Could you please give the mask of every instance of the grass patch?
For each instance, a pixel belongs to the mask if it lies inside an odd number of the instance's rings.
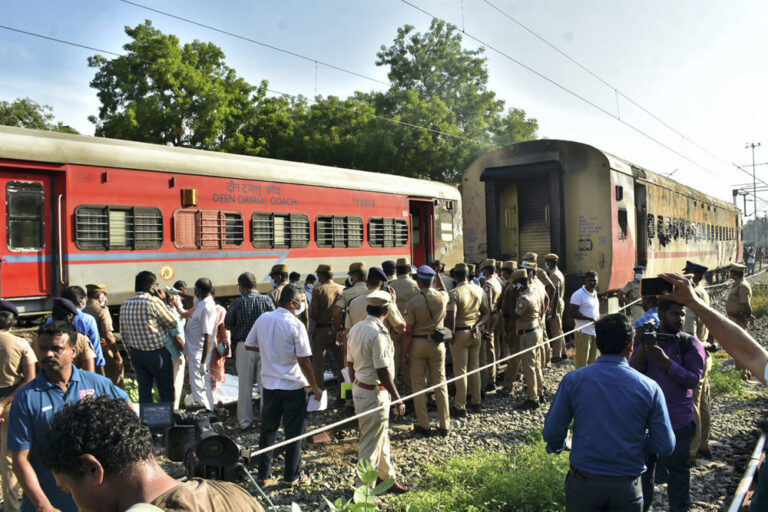
[[[761,283],[759,284],[754,284],[753,287],[752,303],[753,313],[756,318],[764,318],[768,317],[768,284]]]
[[[451,512],[502,512],[506,511],[535,512],[561,511],[565,509],[565,477],[569,467],[569,453],[555,455],[547,454],[540,433],[536,433],[523,445],[501,452],[478,451],[471,455],[455,458],[445,463],[428,466],[424,472],[424,479],[419,489],[395,498],[391,510],[405,511],[408,506],[420,510]]]
[[[709,379],[712,393],[716,395],[727,395],[741,398],[745,396],[746,392],[746,387],[744,382],[741,377],[741,372],[733,368],[727,369],[723,367],[720,358],[715,357]]]

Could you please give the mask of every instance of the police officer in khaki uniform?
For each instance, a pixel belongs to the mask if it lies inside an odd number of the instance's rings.
[[[351,301],[368,290],[366,283],[367,271],[366,266],[364,262],[353,262],[349,267],[347,279],[351,286],[343,290],[341,296],[337,301],[334,307],[333,316],[333,320],[334,326],[337,332],[337,343],[341,345],[344,351],[346,350],[346,343],[345,316]]]
[[[540,323],[542,303],[540,295],[529,287],[530,275],[526,270],[518,270],[511,277],[513,284],[518,292],[515,310],[517,335],[520,341],[520,348],[524,350],[533,347],[542,342],[542,332]],[[527,399],[520,407],[526,409],[536,409],[543,400],[543,375],[538,361],[539,351],[535,350],[530,350],[522,355],[522,369],[527,388]]]
[[[336,332],[333,326],[333,311],[336,303],[342,295],[344,287],[333,281],[333,270],[330,265],[320,264],[315,271],[319,284],[313,288],[309,314],[315,325],[314,333],[312,339],[313,369],[316,383],[324,388],[324,376],[327,353],[330,349],[339,371],[344,363],[342,347],[336,343]]]
[[[123,361],[113,331],[113,322],[107,304],[106,284],[86,284],[87,296],[87,302],[82,311],[95,317],[101,341],[102,349],[105,361],[105,376],[120,388],[124,388],[124,378]]]
[[[523,265],[529,265],[533,270],[533,275],[531,276],[529,271],[529,287],[538,291],[542,296],[541,320],[540,324],[542,331],[542,338],[547,340],[546,325],[546,319],[547,315],[551,314],[551,307],[554,302],[554,297],[556,290],[546,271],[537,266],[538,254],[530,252],[523,257]],[[549,367],[551,358],[551,346],[547,344],[540,348],[540,357],[539,361],[542,368]]]
[[[552,253],[545,255],[545,261],[546,271],[550,280],[555,288],[555,292],[553,296],[553,303],[550,308],[550,312],[547,318],[547,325],[549,328],[549,336],[555,340],[551,342],[552,356],[552,362],[556,363],[567,358],[565,340],[561,337],[563,333],[562,325],[564,308],[564,287],[565,281],[564,276],[559,268],[559,255]]]
[[[512,261],[512,271],[507,279],[508,283],[504,290],[501,302],[501,311],[502,321],[505,326],[504,332],[505,337],[504,342],[507,345],[509,354],[513,354],[518,353],[521,349],[517,333],[515,312],[517,304],[517,297],[518,293],[517,288],[512,280],[512,275],[518,270],[516,262]],[[521,361],[521,357],[514,357],[507,362],[501,394],[508,395],[512,390],[513,385],[520,375]]]
[[[485,279],[483,286],[483,290],[486,295],[491,315],[490,320],[484,333],[482,339],[482,346],[480,354],[480,367],[496,362],[495,353],[495,341],[494,334],[496,329],[496,325],[499,320],[502,289],[501,281],[495,273],[496,263],[495,259],[489,259],[481,262],[480,269]],[[481,372],[481,388],[483,393],[496,391],[496,383],[497,369],[495,365]]]
[[[453,269],[453,275],[457,285],[449,293],[453,306],[446,316],[446,326],[453,330],[453,339],[450,346],[454,375],[461,376],[479,368],[480,330],[490,320],[490,313],[483,291],[478,287],[469,285],[467,278],[468,269],[466,263],[457,263]],[[478,412],[480,408],[481,397],[480,374],[475,372],[456,381],[455,405],[450,408],[451,417],[465,417],[467,405],[467,387],[471,395],[471,404],[468,408],[474,412]]]
[[[12,303],[5,301],[0,301],[0,478],[2,482],[2,494],[5,511],[17,512],[21,510],[21,504],[20,495],[22,490],[15,475],[12,470],[12,458],[6,446],[8,436],[9,414],[16,391],[36,377],[35,365],[37,359],[31,346],[27,341],[11,334],[10,330],[18,319],[18,310]]]
[[[279,299],[283,289],[289,282],[288,266],[284,264],[278,264],[273,266],[270,272],[270,277],[273,288],[268,294],[273,301],[277,309],[279,306]]]
[[[639,265],[633,268],[635,274],[633,280],[628,282],[619,292],[620,305],[623,307],[641,298],[640,287],[640,283],[644,275],[645,270],[644,266]],[[645,311],[641,302],[638,302],[629,307],[629,312],[631,317],[634,322],[644,315]]]
[[[443,328],[449,296],[439,278],[436,283],[437,289],[431,287],[437,274],[431,267],[424,265],[417,269],[417,281],[420,291],[407,302],[405,318],[407,326],[403,339],[404,366],[410,369],[412,390],[415,394],[429,386],[443,384],[434,391],[439,422],[438,435],[447,436],[450,426],[448,396],[445,373],[445,364],[446,352],[445,343],[435,341],[435,329]],[[423,394],[414,397],[414,406],[418,423],[414,427],[414,433],[429,436],[432,432],[427,407],[427,397]]]
[[[744,278],[744,273],[746,269],[744,265],[734,263],[730,269],[730,276],[734,283],[727,297],[725,307],[728,317],[741,327],[746,330],[749,324],[754,321],[751,304],[752,292],[751,285]],[[735,368],[743,371],[743,366],[737,363]],[[749,378],[750,376],[748,372],[744,371],[743,376]]]
[[[501,317],[497,324],[497,329],[494,338],[499,341],[495,344],[497,360],[510,354],[509,338],[506,331],[506,322],[504,321],[503,308],[504,298],[511,284],[510,278],[512,274],[517,268],[517,261],[507,260],[502,263],[501,272],[502,291],[501,306]]]
[[[383,322],[388,317],[391,298],[389,293],[378,290],[356,300],[365,301],[367,315],[365,319],[355,324],[349,331],[347,357],[349,372],[354,383],[353,398],[356,415],[400,399],[394,382],[394,347]],[[380,480],[396,479],[395,471],[390,458],[391,453],[388,430],[389,412],[387,406],[381,410],[358,419],[360,435],[358,454],[358,460],[365,458],[371,461],[373,467],[377,469]],[[405,412],[405,405],[401,403],[393,407],[394,416],[402,416]],[[406,492],[408,488],[396,482],[391,489],[397,492]]]
[[[366,297],[377,291],[381,291],[386,283],[386,276],[382,269],[377,267],[372,267],[368,272],[366,281],[367,291],[361,294],[350,302],[345,319],[345,328],[347,332],[357,323],[363,320],[367,317],[366,308],[367,304]],[[390,301],[388,308],[389,313],[385,323],[390,332],[394,332],[400,335],[405,331],[405,323],[404,318],[400,313],[395,303]],[[393,300],[396,298],[396,292],[392,291],[390,295],[394,295]]]
[[[416,281],[411,278],[411,264],[408,258],[399,258],[396,262],[396,278],[388,283],[389,287],[395,291],[395,302],[399,311],[404,319],[405,313],[405,306],[408,300],[416,294],[420,292]],[[409,394],[410,388],[410,376],[408,371],[401,371],[402,351],[402,335],[395,333],[389,333],[395,346],[395,366],[396,374],[401,373],[403,381],[405,394]]]

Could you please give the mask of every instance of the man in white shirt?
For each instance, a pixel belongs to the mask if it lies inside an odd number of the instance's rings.
[[[596,289],[598,281],[597,274],[593,271],[589,271],[584,274],[584,285],[571,295],[570,299],[569,312],[570,317],[575,320],[575,326],[577,330],[574,334],[574,341],[576,350],[575,361],[576,368],[580,368],[594,362],[597,356],[597,349],[594,324],[599,318],[599,301]]]
[[[294,284],[288,284],[282,289],[278,302],[278,310],[261,314],[246,340],[246,349],[259,351],[261,358],[262,406],[262,418],[259,442],[259,449],[274,445],[281,420],[284,424],[285,439],[295,438],[306,431],[306,411],[307,385],[318,400],[322,398],[322,390],[315,381],[311,360],[311,348],[305,326],[298,317],[306,308],[306,297],[301,287]],[[301,470],[301,455],[302,441],[297,441],[286,447],[284,477],[283,484],[290,485],[307,482],[308,478]],[[258,477],[260,486],[270,480],[273,451],[260,455],[258,463]]]
[[[210,279],[201,278],[196,281],[194,293],[198,300],[195,306],[191,311],[185,326],[185,339],[184,354],[188,357],[189,365],[189,377],[191,392],[194,403],[202,405],[209,410],[213,410],[214,403],[210,372],[210,362],[216,325],[216,306],[211,292],[213,288]]]

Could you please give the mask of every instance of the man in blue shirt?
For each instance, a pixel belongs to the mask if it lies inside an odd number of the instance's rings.
[[[572,371],[564,376],[545,421],[543,436],[547,443],[547,451],[558,453],[567,447],[568,428],[573,418],[573,435],[570,471],[566,480],[566,511],[596,510],[640,512],[644,506],[640,476],[646,469],[644,462],[646,451],[663,455],[671,454],[676,443],[662,392],[656,383],[630,367],[627,360],[632,351],[634,332],[630,318],[622,314],[611,314],[596,322],[596,343],[602,355],[591,365]]]
[[[99,375],[77,369],[72,363],[75,354],[76,332],[71,323],[63,321],[54,321],[43,325],[38,334],[38,348],[41,371],[36,378],[18,391],[10,414],[8,440],[8,448],[11,452],[14,471],[23,489],[22,512],[45,511],[77,512],[77,507],[69,494],[59,491],[52,472],[41,468],[38,459],[39,442],[48,430],[52,416],[67,403],[75,402],[92,395],[106,395],[128,401],[128,395],[108,379]]]
[[[97,374],[104,375],[105,362],[97,323],[93,316],[82,311],[86,304],[86,295],[84,290],[78,286],[70,286],[62,291],[61,297],[70,301],[76,306],[77,312],[73,321],[76,330],[88,338],[95,353],[95,365]],[[50,317],[47,322],[51,322]]]
[[[637,319],[635,322],[635,329],[638,329],[649,321],[653,321],[655,326],[659,327],[658,304],[658,298],[651,296],[644,296],[642,299],[642,305],[645,310],[645,314]]]

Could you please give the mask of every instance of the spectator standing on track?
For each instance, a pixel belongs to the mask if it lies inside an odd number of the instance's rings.
[[[574,342],[576,351],[575,360],[576,369],[593,363],[597,356],[597,348],[595,340],[595,328],[592,322],[596,322],[599,318],[599,301],[596,289],[598,282],[597,274],[593,271],[587,271],[584,276],[584,285],[571,295],[569,307],[569,316],[575,320],[575,326],[577,330],[574,334]]]
[[[336,332],[333,325],[333,314],[335,305],[341,297],[344,287],[333,281],[333,270],[330,265],[320,264],[315,271],[317,275],[319,283],[312,291],[312,300],[309,307],[309,319],[314,322],[314,332],[312,336],[313,370],[316,382],[321,389],[325,389],[324,375],[326,368],[326,358],[329,351],[332,353],[339,375],[343,364],[343,348],[337,343]]]
[[[12,303],[0,300],[0,477],[2,484],[3,512],[19,512],[21,487],[12,469],[12,461],[10,452],[7,446],[9,419],[12,404],[17,391],[36,377],[35,363],[38,361],[33,349],[27,341],[11,334],[10,330],[15,324],[18,318],[18,309]]]
[[[514,309],[516,334],[519,339],[520,350],[531,349],[542,342],[541,317],[540,312],[543,307],[541,294],[528,285],[534,277],[531,272],[521,268],[511,275],[511,280],[517,291],[516,305]],[[529,350],[521,356],[522,369],[527,389],[527,399],[520,405],[520,409],[537,409],[540,403],[544,403],[543,390],[543,374],[539,361],[540,353],[538,349]]]
[[[750,247],[746,259],[746,267],[748,275],[753,275],[755,271],[755,266],[756,256],[754,247]]]
[[[419,292],[418,284],[411,278],[411,264],[409,258],[399,258],[396,262],[395,268],[396,276],[394,280],[388,282],[389,287],[395,291],[395,302],[399,312],[404,318],[405,314],[405,305],[409,299]],[[395,379],[398,373],[402,374],[403,384],[403,392],[408,395],[410,391],[410,376],[408,371],[402,371],[401,365],[402,361],[402,336],[396,333],[390,333],[395,349],[394,363],[395,365]]]
[[[176,320],[163,301],[165,293],[158,289],[156,275],[149,271],[141,271],[135,278],[135,295],[122,303],[120,310],[120,328],[124,344],[129,348],[130,358],[136,372],[139,390],[139,403],[153,403],[152,393],[153,381],[157,382],[161,402],[172,402],[174,397],[172,364],[170,354],[166,348],[167,330],[176,326]]]
[[[499,320],[500,314],[502,286],[501,281],[495,274],[495,259],[489,259],[484,261],[480,265],[480,269],[485,279],[483,286],[483,290],[486,295],[491,317],[487,325],[482,337],[480,356],[480,367],[485,366],[496,361],[495,354],[495,344],[494,333],[496,329],[496,324]],[[491,392],[496,390],[496,385],[497,369],[495,364],[489,368],[481,372],[481,391],[484,396],[486,392]]]
[[[750,283],[744,279],[745,265],[733,263],[730,269],[730,276],[734,282],[732,287],[727,296],[725,308],[727,316],[745,330],[748,330],[748,326],[755,321],[752,310],[751,300],[752,298],[752,291]],[[744,370],[743,366],[737,362],[736,369],[743,371],[743,378],[750,378],[749,372]]]
[[[548,276],[555,290],[552,297],[553,303],[550,309],[550,313],[547,318],[547,325],[549,328],[549,334],[551,338],[555,339],[551,344],[552,362],[556,363],[568,358],[565,341],[562,337],[563,331],[562,325],[565,302],[564,303],[565,280],[564,276],[558,266],[559,262],[559,255],[550,253],[545,256],[545,265]]]
[[[446,326],[453,330],[453,339],[450,345],[454,376],[461,377],[455,384],[456,390],[454,401],[454,406],[450,408],[450,415],[457,418],[466,417],[468,408],[473,412],[479,412],[481,405],[480,373],[476,372],[469,375],[464,375],[479,368],[480,337],[481,328],[489,321],[490,312],[481,289],[477,287],[471,287],[467,281],[467,264],[459,263],[453,267],[453,274],[457,284],[449,293],[454,308],[446,315]],[[468,389],[471,396],[471,403],[467,408],[467,399]]]
[[[288,267],[284,264],[278,264],[273,266],[270,272],[270,277],[273,288],[268,294],[273,301],[275,308],[279,306],[279,300],[283,287],[289,284],[288,273]]]
[[[258,379],[260,358],[258,351],[246,351],[245,342],[256,320],[264,313],[275,309],[271,298],[256,291],[257,280],[254,274],[250,272],[246,272],[238,276],[238,286],[240,294],[232,303],[226,314],[224,321],[225,327],[230,330],[238,379],[238,391],[237,414],[239,424],[242,429],[248,428],[253,422],[252,390],[254,379]]]
[[[688,464],[690,447],[695,434],[693,392],[702,376],[704,368],[704,348],[697,338],[682,332],[685,310],[684,305],[665,299],[659,299],[659,337],[655,345],[640,343],[635,347],[630,363],[635,369],[656,381],[663,391],[675,437],[675,449],[671,455],[659,457],[655,454],[647,454],[645,465],[649,468],[642,476],[645,511],[652,505],[655,483],[668,483],[668,497],[671,512],[687,511],[690,506],[690,468]]]
[[[114,329],[111,315],[107,306],[107,299],[106,284],[86,284],[88,301],[81,311],[95,318],[101,342],[101,347],[105,363],[104,368],[104,375],[119,387],[124,388],[124,373],[122,356],[113,333]]]
[[[150,503],[160,510],[192,512],[206,512],[216,510],[225,510],[235,512],[260,512],[264,510],[247,491],[233,483],[195,478],[182,483],[166,474],[153,455],[153,445],[151,433],[125,401],[103,397],[91,398],[65,406],[53,416],[50,427],[43,440],[42,461],[51,468],[60,488],[69,493],[81,510],[98,510],[123,512],[140,503]]]
[[[437,289],[431,287],[437,274],[431,267],[424,265],[417,269],[417,282],[420,292],[412,297],[406,304],[405,320],[407,325],[403,340],[403,367],[408,367],[410,371],[412,391],[416,393],[430,386],[441,384],[434,392],[436,401],[439,427],[437,433],[444,437],[448,435],[450,424],[445,368],[446,348],[444,343],[435,339],[435,330],[443,328],[449,297],[442,284],[441,279],[437,278]],[[427,398],[423,393],[413,398],[417,422],[413,430],[417,435],[430,436],[432,432],[427,406]]]
[[[76,402],[89,396],[106,395],[128,402],[128,395],[108,379],[94,373],[83,371],[74,366],[76,332],[73,325],[67,322],[54,321],[42,326],[38,334],[38,347],[41,371],[33,381],[24,386],[17,392],[11,412],[8,439],[8,449],[12,451],[13,467],[23,489],[22,511],[29,512],[36,510],[48,511],[57,509],[61,512],[77,512],[78,508],[70,495],[60,490],[51,471],[42,467],[39,459],[42,449],[40,442],[48,431],[53,415],[67,403]]]
[[[675,440],[663,394],[657,383],[633,370],[626,361],[632,351],[634,333],[631,320],[623,314],[610,314],[596,323],[596,342],[601,354],[594,364],[568,373],[563,377],[546,418],[543,433],[548,453],[559,453],[568,447],[568,430],[573,419],[573,437],[570,457],[571,467],[566,479],[566,511],[579,512],[589,510],[639,512],[644,509],[641,476],[645,470],[645,453],[656,453],[666,456],[673,452]]]
[[[210,367],[210,363],[215,341],[217,318],[216,306],[212,293],[213,287],[210,280],[206,278],[200,278],[195,283],[195,296],[198,301],[187,319],[185,327],[185,353],[189,362],[189,379],[192,399],[194,403],[212,411],[214,406]]]
[[[389,420],[389,401],[401,399],[394,382],[394,347],[384,323],[388,315],[392,299],[389,293],[378,290],[356,300],[365,300],[368,316],[356,324],[349,330],[347,358],[350,376],[354,383],[353,398],[356,415],[378,407],[383,407],[380,411],[358,418],[360,436],[358,454],[358,460],[365,458],[370,460],[372,465],[378,472],[380,481],[397,478],[390,458],[391,454],[388,428]],[[392,407],[395,417],[403,416],[405,412],[405,405],[401,403]],[[407,492],[407,487],[395,482],[391,489],[396,492]]]
[[[95,354],[88,338],[84,335],[76,331],[75,338],[75,354],[73,362],[79,369],[90,372],[95,372]],[[51,319],[47,323],[60,320],[72,324],[77,315],[78,309],[69,299],[57,298],[53,299],[53,307]],[[37,338],[32,343],[33,350],[37,353]]]
[[[273,445],[282,420],[286,439],[291,439],[304,433],[306,429],[307,388],[319,401],[322,396],[322,390],[315,381],[311,360],[312,353],[305,326],[297,317],[306,309],[306,298],[301,287],[289,284],[284,286],[280,296],[278,310],[261,314],[254,324],[254,336],[245,341],[248,349],[259,349],[262,365],[261,372],[263,385],[262,394],[262,417],[259,444],[260,449]],[[304,441],[299,440],[287,446],[285,452],[284,485],[291,485],[307,482],[308,478],[301,469],[301,449]],[[260,455],[258,462],[258,477],[260,485],[264,485],[271,476],[273,450]]]
[[[96,372],[102,375],[106,374],[104,368],[105,362],[98,327],[95,318],[89,314],[82,312],[86,304],[86,293],[84,289],[79,286],[71,286],[62,290],[61,297],[68,300],[76,306],[78,311],[74,319],[73,324],[78,332],[86,336],[90,342],[95,354],[95,362]]]
[[[289,273],[289,282],[298,286],[301,286],[301,281],[300,283],[301,275],[301,274],[297,272],[293,271]]]
[[[313,290],[317,280],[316,276],[313,274],[309,274],[306,278],[303,287],[308,302],[308,306],[312,305],[311,304]]]

